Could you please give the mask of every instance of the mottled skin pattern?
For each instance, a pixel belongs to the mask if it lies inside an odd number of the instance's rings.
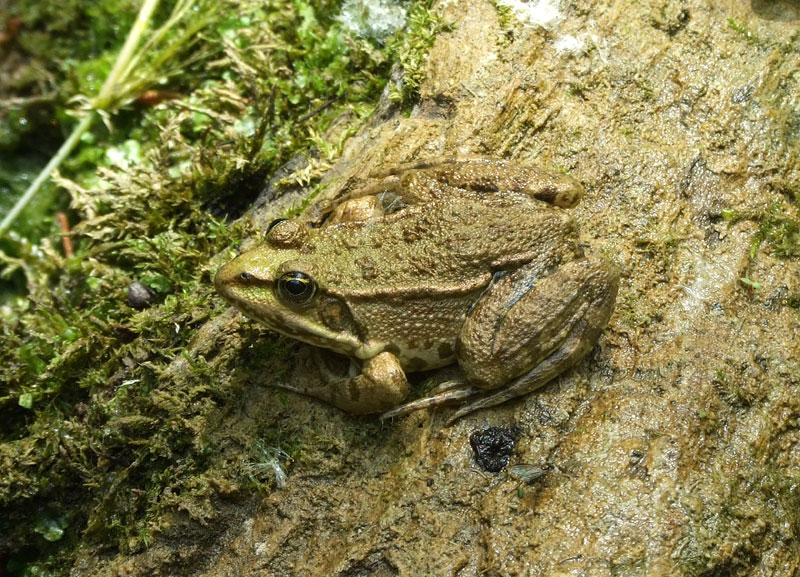
[[[467,159],[414,165],[402,168],[337,201],[322,225],[316,229],[296,220],[280,221],[271,228],[264,244],[239,256],[219,270],[215,282],[220,294],[247,315],[284,334],[313,345],[337,351],[361,362],[360,375],[331,381],[325,388],[302,390],[353,413],[370,413],[394,409],[392,415],[454,399],[477,397],[453,417],[527,393],[578,362],[592,347],[612,312],[619,282],[615,270],[602,258],[585,258],[577,244],[577,227],[565,209],[579,202],[583,189],[572,179],[493,159]],[[408,392],[405,372],[437,368],[457,361],[466,380],[431,397],[397,408]]]

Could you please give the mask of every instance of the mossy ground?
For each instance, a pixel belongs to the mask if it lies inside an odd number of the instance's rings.
[[[218,500],[253,491],[267,491],[277,483],[287,460],[303,458],[300,441],[271,423],[252,422],[238,429],[226,426],[224,418],[247,398],[242,380],[227,378],[233,363],[266,363],[277,371],[288,345],[253,327],[235,336],[244,355],[225,359],[213,348],[193,356],[186,353],[199,328],[226,309],[213,294],[212,275],[240,240],[253,233],[246,219],[229,224],[247,209],[273,172],[300,153],[310,160],[303,173],[289,176],[312,188],[340,150],[325,134],[335,120],[338,134],[355,129],[368,116],[385,87],[393,61],[401,51],[412,81],[393,90],[401,104],[414,99],[414,78],[440,22],[428,10],[429,2],[410,5],[411,26],[384,43],[352,36],[336,19],[340,2],[226,0],[221,3],[201,2],[142,65],[132,99],[103,125],[98,123],[0,245],[2,265],[0,355],[0,568],[14,575],[59,575],[68,572],[78,548],[128,552],[143,550],[179,516],[204,525],[216,517]],[[138,10],[138,2],[60,2],[37,0],[0,15],[6,27],[0,48],[5,64],[0,92],[0,201],[4,212],[73,126],[74,95],[93,96],[99,89]],[[127,288],[137,280],[153,292],[153,304],[137,311],[127,300]],[[56,210],[64,211],[69,230],[52,217]],[[169,3],[158,12],[157,23],[169,18]]]

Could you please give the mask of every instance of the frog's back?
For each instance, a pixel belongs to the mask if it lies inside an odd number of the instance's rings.
[[[319,253],[315,260],[326,263],[325,272],[319,280],[334,292],[370,296],[445,292],[449,294],[479,290],[486,286],[495,272],[512,269],[532,260],[552,261],[552,266],[573,258],[578,250],[576,225],[566,211],[520,195],[509,194],[433,201],[423,206],[411,206],[374,221],[333,225],[319,229],[315,252]]]

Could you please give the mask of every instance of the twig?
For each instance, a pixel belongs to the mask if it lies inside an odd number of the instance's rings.
[[[63,250],[65,257],[69,258],[73,256],[73,251],[70,236],[70,228],[67,216],[64,212],[59,211],[56,215],[62,235],[61,237]]]

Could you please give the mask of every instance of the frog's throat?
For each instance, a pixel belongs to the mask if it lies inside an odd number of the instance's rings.
[[[385,350],[385,346],[374,342],[363,342],[354,334],[345,330],[332,330],[322,325],[307,320],[301,317],[288,318],[284,317],[262,318],[252,317],[257,321],[274,331],[286,336],[313,346],[331,350],[349,356],[364,360],[375,356]]]

